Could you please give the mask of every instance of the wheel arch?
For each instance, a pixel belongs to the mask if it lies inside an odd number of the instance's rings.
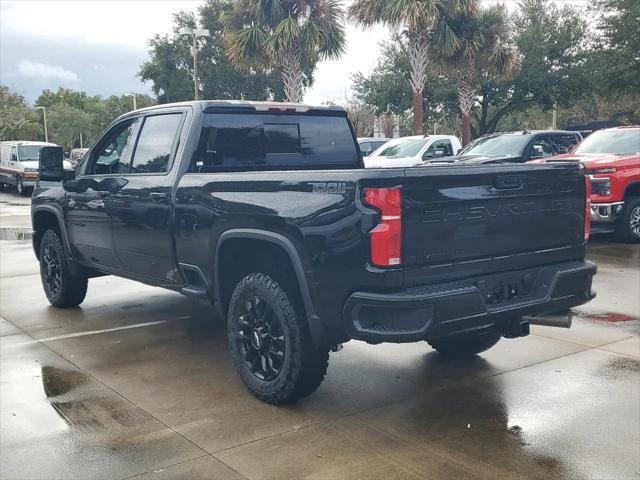
[[[624,192],[623,198],[632,197],[640,197],[640,181],[633,181],[626,185]]]
[[[35,208],[32,213],[33,241],[33,246],[36,257],[39,257],[39,248],[43,233],[49,229],[55,229],[60,233],[66,254],[71,258],[71,252],[67,233],[62,213],[55,208],[47,205],[42,205]]]
[[[324,330],[316,313],[308,279],[299,253],[292,241],[282,234],[270,231],[257,229],[231,229],[224,232],[218,239],[215,250],[214,265],[213,291],[215,299],[220,302],[221,309],[226,316],[229,293],[229,286],[224,284],[224,263],[222,255],[227,247],[236,242],[249,242],[256,244],[268,245],[271,249],[275,248],[284,255],[288,260],[292,271],[295,276],[297,285],[305,311],[310,332],[314,341],[320,342],[325,340]]]

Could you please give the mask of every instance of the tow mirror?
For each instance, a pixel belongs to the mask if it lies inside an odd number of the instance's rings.
[[[433,153],[433,158],[437,158],[444,157],[446,153],[444,149],[435,149]]]
[[[45,146],[40,149],[39,166],[39,177],[41,180],[58,182],[64,180],[64,168],[63,161],[64,153],[62,147],[56,146]]]

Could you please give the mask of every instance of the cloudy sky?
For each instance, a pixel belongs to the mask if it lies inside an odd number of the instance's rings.
[[[33,101],[44,88],[56,89],[60,86],[83,90],[91,94],[109,95],[130,92],[150,92],[149,85],[145,85],[136,76],[139,66],[147,59],[147,42],[156,33],[166,33],[170,31],[173,13],[181,9],[196,10],[201,1],[10,1],[0,0],[0,82],[9,86]],[[374,64],[378,54],[378,43],[387,35],[383,27],[365,32],[351,25],[348,31],[348,51],[338,62],[322,62],[316,73],[316,84],[307,92],[305,101],[313,103],[342,98],[349,93],[351,72],[369,72]]]
[[[156,33],[166,33],[170,31],[173,13],[181,9],[195,11],[201,2],[189,0],[175,1],[14,1],[0,0],[0,81],[22,94],[32,102],[44,88],[56,89],[60,86],[83,90],[90,94],[110,95],[131,92],[150,92],[149,85],[144,84],[136,76],[139,67],[147,58],[147,42]],[[365,32],[351,24],[347,26],[347,53],[338,61],[322,62],[317,69],[315,85],[306,92],[305,100],[310,103],[344,99],[345,95],[350,95],[351,74],[358,72],[369,73],[375,64],[379,51],[379,42],[388,36],[388,32],[383,26]],[[561,3],[581,3],[585,0],[555,0]],[[510,7],[515,6],[515,0],[505,0]],[[486,0],[492,3],[498,0]]]

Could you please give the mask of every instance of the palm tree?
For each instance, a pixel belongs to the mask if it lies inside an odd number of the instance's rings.
[[[337,58],[344,52],[345,40],[343,13],[338,0],[235,0],[233,11],[224,19],[228,54],[234,65],[248,69],[255,68],[275,68],[281,73],[286,99],[291,102],[302,102],[305,84],[309,82],[316,64],[320,59]]]
[[[462,144],[466,145],[471,139],[470,117],[477,98],[479,81],[509,77],[518,69],[519,58],[510,40],[508,16],[503,5],[495,5],[481,10],[477,13],[445,16],[435,29],[432,43],[434,47],[432,52],[435,63],[451,75],[457,77],[457,91],[462,123]],[[448,40],[453,36],[457,40],[453,46]]]
[[[413,95],[413,129],[415,134],[423,134],[423,91],[428,72],[430,53],[430,47],[433,30],[445,15],[454,15],[475,12],[478,8],[479,0],[355,0],[349,8],[349,17],[366,28],[378,23],[401,29],[408,41],[408,54],[411,67],[410,83]],[[452,31],[445,29],[440,33],[445,36],[444,40],[451,45],[451,49],[457,47],[457,41]]]

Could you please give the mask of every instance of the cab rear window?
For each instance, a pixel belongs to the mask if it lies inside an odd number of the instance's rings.
[[[346,118],[337,116],[272,115],[266,114],[219,114],[206,114],[198,146],[193,158],[190,171],[203,173],[217,171],[287,169],[322,168],[356,168],[359,164],[359,157],[357,147]]]

